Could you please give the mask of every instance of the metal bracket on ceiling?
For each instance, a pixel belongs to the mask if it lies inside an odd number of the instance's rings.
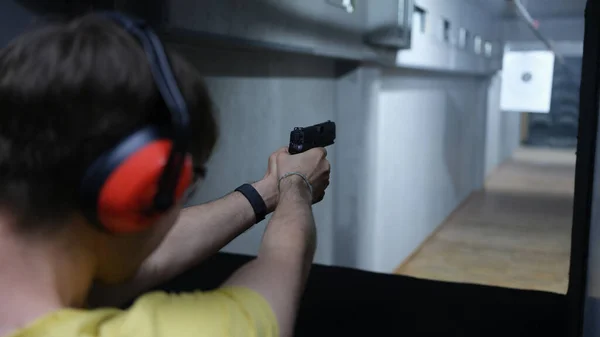
[[[414,13],[415,4],[414,0],[398,0],[394,2],[396,6],[396,12],[393,18],[389,19],[374,30],[366,34],[365,38],[365,42],[370,45],[394,49],[410,49],[412,40],[413,13]]]
[[[333,6],[344,10],[348,13],[352,13],[355,11],[355,7],[354,0],[326,0],[326,3]]]

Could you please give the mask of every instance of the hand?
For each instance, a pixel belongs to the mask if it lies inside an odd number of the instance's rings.
[[[287,147],[282,147],[280,148],[276,151],[271,154],[268,160],[268,166],[267,171],[263,179],[264,180],[269,180],[275,183],[275,188],[276,188],[278,181],[279,177],[277,167],[277,156],[280,154],[288,154],[288,147],[286,146]]]
[[[266,205],[269,212],[273,212],[277,205],[279,197],[278,182],[278,175],[276,162],[277,154],[280,153],[287,153],[287,147],[282,147],[270,155],[268,162],[268,166],[267,171],[262,179],[252,184],[257,191],[262,197]]]
[[[273,154],[276,157],[275,164],[278,179],[287,173],[292,172],[297,172],[303,174],[309,181],[313,188],[312,203],[319,203],[324,197],[326,188],[328,187],[330,178],[330,164],[326,157],[327,153],[326,148],[314,148],[303,153],[292,155],[289,154],[287,148],[280,150]],[[304,184],[304,180],[299,182]]]

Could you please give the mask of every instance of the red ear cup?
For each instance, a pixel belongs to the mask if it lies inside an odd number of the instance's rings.
[[[137,151],[120,164],[110,175],[105,182],[98,196],[97,215],[101,223],[109,232],[127,234],[141,231],[153,225],[162,214],[153,210],[153,200],[157,190],[158,183],[169,156],[172,144],[170,140],[161,139],[152,142]],[[187,155],[176,190],[175,198],[179,201],[191,183],[193,173],[191,156]]]

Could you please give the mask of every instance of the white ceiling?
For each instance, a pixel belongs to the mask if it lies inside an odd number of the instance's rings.
[[[536,19],[554,17],[583,17],[587,1],[588,0],[521,0],[533,18]],[[481,7],[495,16],[500,17],[515,17],[516,13],[514,6],[511,0],[471,0],[469,1]],[[448,0],[439,0],[443,2]]]

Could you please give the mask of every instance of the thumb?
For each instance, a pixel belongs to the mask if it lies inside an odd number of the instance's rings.
[[[282,147],[272,153],[269,159],[269,161],[275,161],[277,155],[282,153],[284,154],[288,154],[288,147]]]

